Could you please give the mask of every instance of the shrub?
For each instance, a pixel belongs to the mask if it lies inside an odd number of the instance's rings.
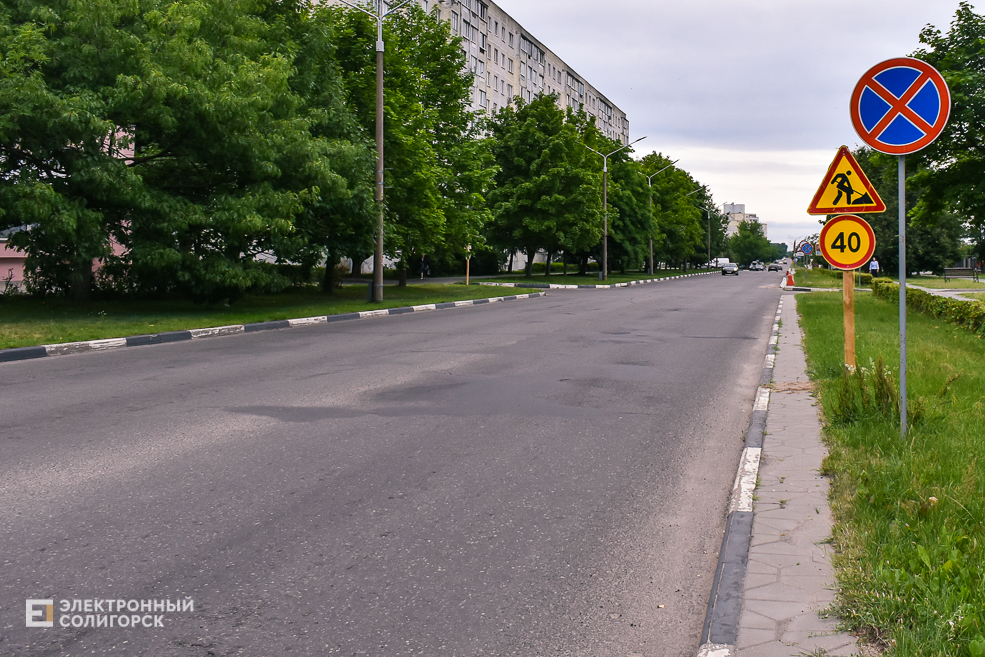
[[[907,287],[907,306],[933,316],[970,330],[980,336],[985,335],[985,303],[974,300],[962,300],[934,295],[918,289]],[[898,304],[899,285],[887,278],[877,278],[872,283],[873,292],[877,296]]]

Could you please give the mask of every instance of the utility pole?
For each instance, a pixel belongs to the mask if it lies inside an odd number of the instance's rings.
[[[642,137],[632,142],[627,144],[609,153],[604,154],[586,145],[584,146],[603,158],[603,193],[604,215],[603,255],[602,270],[602,280],[607,280],[607,248],[608,226],[607,201],[607,185],[608,177],[607,158],[646,138]]]
[[[378,222],[374,255],[374,277],[371,298],[372,302],[381,302],[383,298],[383,258],[384,236],[384,58],[383,21],[386,17],[410,2],[412,0],[405,0],[394,7],[387,9],[384,0],[373,0],[374,9],[371,11],[345,0],[340,0],[343,4],[366,14],[376,21],[377,27],[376,58],[376,149],[377,155],[374,199],[378,209]]]

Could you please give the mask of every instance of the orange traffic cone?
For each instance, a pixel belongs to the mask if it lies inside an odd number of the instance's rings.
[[[788,269],[786,276],[786,285],[790,287],[794,287],[795,285],[794,278],[792,272]]]

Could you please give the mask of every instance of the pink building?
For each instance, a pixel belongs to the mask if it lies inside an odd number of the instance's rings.
[[[0,294],[6,289],[8,281],[19,289],[23,289],[24,273],[24,265],[27,257],[25,253],[7,244],[10,231],[4,231],[0,233]]]

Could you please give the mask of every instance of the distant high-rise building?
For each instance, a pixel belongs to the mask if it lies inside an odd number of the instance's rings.
[[[626,114],[493,2],[485,0],[414,0],[438,20],[449,21],[452,33],[462,37],[467,69],[474,75],[472,110],[493,113],[511,103],[516,96],[528,102],[539,93],[557,94],[559,107],[577,109],[582,105],[587,114],[596,118],[596,124],[605,136],[624,144],[629,143],[629,122]],[[336,0],[325,0],[329,4],[341,4]]]
[[[746,213],[744,204],[727,203],[723,205],[724,213],[729,216],[729,220],[726,235],[731,236],[736,234],[740,223],[752,221],[759,223],[762,227],[764,236],[767,236],[767,225],[759,220],[757,214]]]

